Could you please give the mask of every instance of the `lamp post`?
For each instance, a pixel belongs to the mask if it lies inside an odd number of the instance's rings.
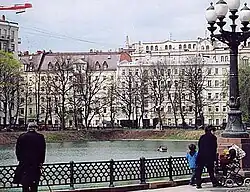
[[[229,104],[228,119],[227,125],[225,130],[222,134],[222,137],[229,138],[248,138],[249,135],[244,127],[242,123],[242,113],[240,110],[240,100],[238,78],[238,48],[241,43],[246,41],[250,36],[250,31],[248,26],[250,18],[250,9],[245,5],[241,10],[237,16],[236,14],[240,6],[240,0],[227,0],[227,3],[223,0],[219,0],[214,7],[211,2],[211,6],[206,10],[206,18],[209,25],[208,29],[211,33],[211,37],[212,41],[216,39],[224,43],[229,46],[230,52],[230,74],[229,79],[230,85],[228,106]],[[231,27],[231,31],[224,30],[223,28],[226,23],[224,20],[228,12],[228,9],[231,13],[229,17],[232,21]],[[236,20],[239,17],[242,25],[241,32],[236,31]],[[219,28],[219,34],[213,34],[217,28],[214,24],[217,24]]]

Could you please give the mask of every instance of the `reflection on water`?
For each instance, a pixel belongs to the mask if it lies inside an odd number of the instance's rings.
[[[125,141],[93,141],[75,142],[53,143],[48,143],[47,146],[46,159],[46,163],[65,162],[73,161],[77,162],[86,161],[97,161],[115,159],[113,160],[135,159],[139,159],[140,157],[151,158],[156,158],[174,156],[184,156],[187,150],[187,146],[191,143],[187,141],[161,141],[141,140],[137,140],[129,141],[123,140]],[[4,146],[0,146],[0,165],[8,165],[17,164],[15,153],[15,145],[6,145]],[[168,152],[158,152],[157,149],[160,145],[168,147]]]

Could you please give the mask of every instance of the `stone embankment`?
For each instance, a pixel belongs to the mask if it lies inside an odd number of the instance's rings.
[[[45,136],[47,142],[62,142],[73,141],[96,140],[135,140],[133,139],[141,140],[152,139],[159,140],[163,139],[186,140],[197,140],[203,134],[203,130],[194,130],[172,129],[164,130],[160,131],[156,130],[132,130],[125,129],[127,130],[93,130],[71,131],[50,131],[42,132]],[[22,132],[0,132],[0,145],[8,144],[12,144],[16,142],[16,140],[21,133]]]

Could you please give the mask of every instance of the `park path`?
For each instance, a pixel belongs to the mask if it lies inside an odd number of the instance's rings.
[[[140,192],[250,192],[250,188],[243,187],[227,188],[213,188],[211,184],[204,184],[203,186],[202,184],[202,189],[196,189],[196,187],[190,186],[184,186],[172,187],[166,188],[143,190],[138,191]]]

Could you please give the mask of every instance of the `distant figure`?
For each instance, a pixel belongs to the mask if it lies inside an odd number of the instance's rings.
[[[43,135],[36,132],[36,130],[38,127],[36,123],[29,123],[26,133],[21,134],[17,140],[16,147],[16,156],[19,163],[15,172],[14,181],[14,183],[23,185],[22,186],[22,188],[23,192],[37,192],[38,190],[38,186],[41,174],[41,167],[45,160],[45,156],[46,146],[45,139]]]
[[[205,127],[205,134],[200,137],[198,144],[199,151],[198,152],[196,164],[197,164],[196,175],[196,180],[197,188],[201,188],[201,177],[204,167],[206,167],[214,187],[218,186],[218,183],[214,175],[214,162],[216,161],[217,151],[217,137],[211,132],[216,130],[210,125],[209,125]]]
[[[194,144],[190,144],[189,146],[189,150],[191,150],[187,153],[186,157],[188,161],[190,169],[192,170],[192,174],[189,184],[194,186],[195,185],[196,173],[196,163],[198,152],[196,150],[196,145]]]

